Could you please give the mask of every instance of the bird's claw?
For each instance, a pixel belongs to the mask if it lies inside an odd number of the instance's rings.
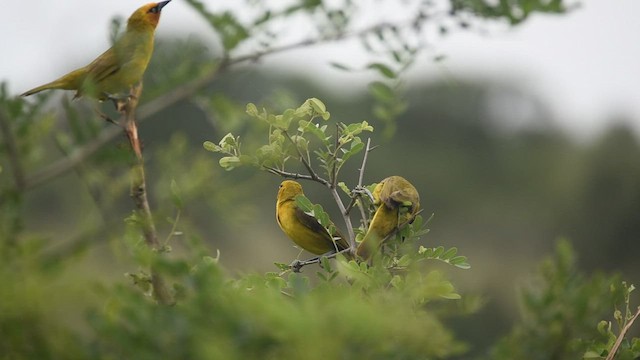
[[[293,261],[289,266],[293,272],[298,273],[300,273],[303,266],[304,266],[302,262],[301,261],[296,259],[296,260]]]

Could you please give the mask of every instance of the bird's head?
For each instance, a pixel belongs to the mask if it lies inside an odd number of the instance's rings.
[[[128,20],[128,28],[138,30],[150,29],[155,29],[159,21],[162,8],[168,4],[171,0],[164,1],[155,3],[149,3],[143,6],[138,9],[132,14]]]
[[[286,180],[281,183],[279,188],[278,197],[278,202],[284,202],[282,201],[292,200],[298,195],[302,195],[303,193],[302,186],[298,182],[291,180]]]

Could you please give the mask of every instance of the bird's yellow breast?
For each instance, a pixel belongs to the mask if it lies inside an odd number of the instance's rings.
[[[328,232],[316,232],[303,224],[296,215],[297,208],[293,200],[278,203],[276,214],[277,222],[285,234],[300,247],[312,253],[320,255],[336,249]]]

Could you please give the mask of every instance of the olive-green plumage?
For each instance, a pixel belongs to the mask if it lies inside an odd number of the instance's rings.
[[[399,227],[413,220],[420,207],[420,200],[419,195],[415,187],[407,180],[399,176],[391,176],[378,183],[373,192],[374,204],[377,208],[370,225],[364,238],[360,243],[356,251],[357,255],[363,258],[367,259],[379,248],[389,235]]]
[[[51,82],[25,92],[21,96],[27,96],[50,89],[76,90],[75,98],[85,95],[102,100],[113,94],[129,91],[130,88],[141,81],[152,55],[154,46],[154,33],[160,17],[161,9],[172,0],[155,3],[149,3],[136,10],[129,18],[126,30],[122,37],[118,39],[114,45],[88,65],[73,71]]]
[[[286,180],[281,183],[277,197],[276,210],[276,219],[278,224],[284,233],[300,247],[314,254],[321,255],[331,252],[340,251],[348,248],[349,246],[345,239],[339,232],[334,235],[339,239],[334,241],[333,238],[325,228],[313,217],[307,214],[298,207],[295,202],[296,195],[304,195],[302,187],[298,182],[290,180]]]

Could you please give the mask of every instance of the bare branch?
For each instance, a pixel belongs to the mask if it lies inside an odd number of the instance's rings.
[[[374,149],[376,149],[370,147],[371,141],[368,137],[362,164],[359,170],[359,178],[357,186],[354,188],[357,190],[363,189],[363,185],[364,173],[366,167],[366,163],[368,159],[368,153]],[[361,191],[356,191],[354,195],[351,197],[351,201],[347,207],[346,211],[347,215],[356,203],[357,197],[361,196]],[[362,207],[361,208],[361,214],[363,219],[366,219],[366,216]]]
[[[314,178],[310,175],[295,173],[284,171],[276,168],[268,167],[264,168],[269,172],[281,176],[285,178],[297,179],[301,179],[319,182],[320,183],[328,187],[330,183],[325,179],[320,177]]]
[[[321,258],[325,258],[330,259],[338,256],[336,255],[349,253],[350,249],[345,249],[340,251],[325,255],[318,256],[310,259],[301,261],[299,260],[294,260],[289,266],[292,271],[299,273],[303,267],[309,265],[314,264],[320,262]],[[283,275],[286,271],[279,274],[279,275]]]

